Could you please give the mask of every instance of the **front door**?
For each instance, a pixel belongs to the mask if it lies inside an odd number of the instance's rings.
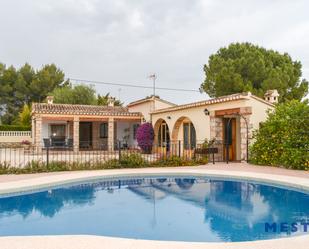
[[[88,149],[92,147],[92,123],[90,122],[80,122],[79,128],[79,132],[80,148]]]
[[[224,151],[223,156],[224,154],[224,160],[227,160],[227,153],[229,161],[235,161],[236,159],[236,118],[224,118],[223,121],[223,126],[224,130],[223,131]],[[228,150],[227,148],[228,146]]]

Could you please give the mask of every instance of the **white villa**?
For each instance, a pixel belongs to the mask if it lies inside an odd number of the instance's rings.
[[[264,100],[248,92],[230,95],[208,100],[181,105],[177,105],[155,96],[148,97],[131,103],[126,107],[117,107],[112,104],[114,100],[110,99],[108,106],[98,106],[55,104],[52,97],[48,97],[47,103],[34,103],[32,109],[32,142],[39,147],[43,147],[48,138],[54,146],[62,146],[69,143],[75,152],[84,148],[96,150],[100,149],[109,150],[117,149],[118,141],[122,141],[122,146],[129,148],[137,145],[135,136],[138,125],[144,122],[152,122],[155,133],[155,143],[167,152],[171,149],[170,144],[180,141],[183,146],[182,150],[192,150],[197,143],[201,143],[206,139],[210,140],[225,141],[228,145],[229,159],[238,161],[246,159],[248,138],[254,129],[258,129],[261,122],[265,121],[267,117],[267,111],[273,109],[275,104],[278,100],[278,92],[273,90],[267,92]]]

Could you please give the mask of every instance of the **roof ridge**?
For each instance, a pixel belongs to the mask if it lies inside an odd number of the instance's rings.
[[[177,105],[172,107],[165,108],[156,110],[150,113],[159,113],[171,110],[178,110],[188,108],[205,105],[208,104],[212,104],[224,102],[229,101],[238,100],[236,99],[241,99],[241,97],[245,97],[249,96],[249,92],[245,92],[241,93],[237,93],[229,95],[219,96],[219,97],[195,102],[191,102],[186,104]],[[224,100],[226,101],[221,101]]]

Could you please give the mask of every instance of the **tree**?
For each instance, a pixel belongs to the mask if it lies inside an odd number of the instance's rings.
[[[70,85],[67,86],[59,88],[55,88],[50,94],[50,95],[54,96],[54,103],[69,104],[78,104],[91,105],[95,105],[97,102],[95,89],[91,86],[83,85],[78,85],[74,87]]]
[[[277,105],[274,112],[270,112],[268,118],[261,126],[259,130],[255,132],[254,137],[255,141],[250,150],[250,159],[253,163],[265,165],[283,166],[289,168],[309,170],[309,107],[308,103],[295,100]]]
[[[41,69],[36,71],[27,63],[18,69],[12,66],[8,67],[0,63],[0,113],[1,121],[6,124],[11,124],[17,120],[19,113],[25,104],[31,104],[31,102],[40,102],[44,100],[49,92],[55,89],[54,88],[68,85],[69,81],[64,78],[64,74],[55,64],[45,65]]]
[[[138,127],[136,134],[136,138],[138,143],[138,146],[142,149],[144,153],[151,153],[153,143],[154,139],[154,131],[151,123],[144,123]]]
[[[30,126],[31,124],[31,107],[30,109],[29,105],[25,104],[23,107],[22,111],[19,114],[19,119],[18,121],[19,125],[24,126]]]
[[[97,105],[106,105],[104,106],[108,105],[108,100],[110,96],[110,93],[105,94],[107,95],[102,95],[98,94],[97,101]],[[114,105],[117,106],[121,106],[124,104],[119,100],[115,100]]]
[[[208,64],[204,65],[205,79],[200,87],[211,97],[216,97],[241,92],[250,91],[259,97],[263,97],[265,92],[270,89],[277,89],[280,95],[279,102],[295,99],[300,100],[308,94],[308,81],[301,78],[302,74],[301,70],[302,64],[298,61],[293,61],[287,53],[281,54],[275,51],[266,49],[249,43],[231,43],[228,47],[221,48],[214,54],[209,57]]]

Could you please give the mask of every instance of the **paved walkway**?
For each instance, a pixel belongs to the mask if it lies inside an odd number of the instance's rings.
[[[222,163],[217,163],[215,164],[208,164],[203,166],[189,167],[177,167],[177,169],[186,169],[191,168],[205,170],[211,170],[234,171],[238,171],[251,172],[271,174],[290,176],[294,176],[298,177],[309,178],[309,171],[293,170],[283,168],[263,166],[257,166],[245,163],[228,163],[230,164]],[[41,173],[32,174],[14,175],[0,175],[0,183],[5,182],[21,180],[28,179],[39,178],[43,176],[60,175],[71,174],[74,172],[70,172],[63,172]],[[176,169],[173,167],[169,168],[163,168],[166,169]],[[111,170],[103,170],[106,171],[113,171]],[[131,170],[136,170],[135,168]]]

